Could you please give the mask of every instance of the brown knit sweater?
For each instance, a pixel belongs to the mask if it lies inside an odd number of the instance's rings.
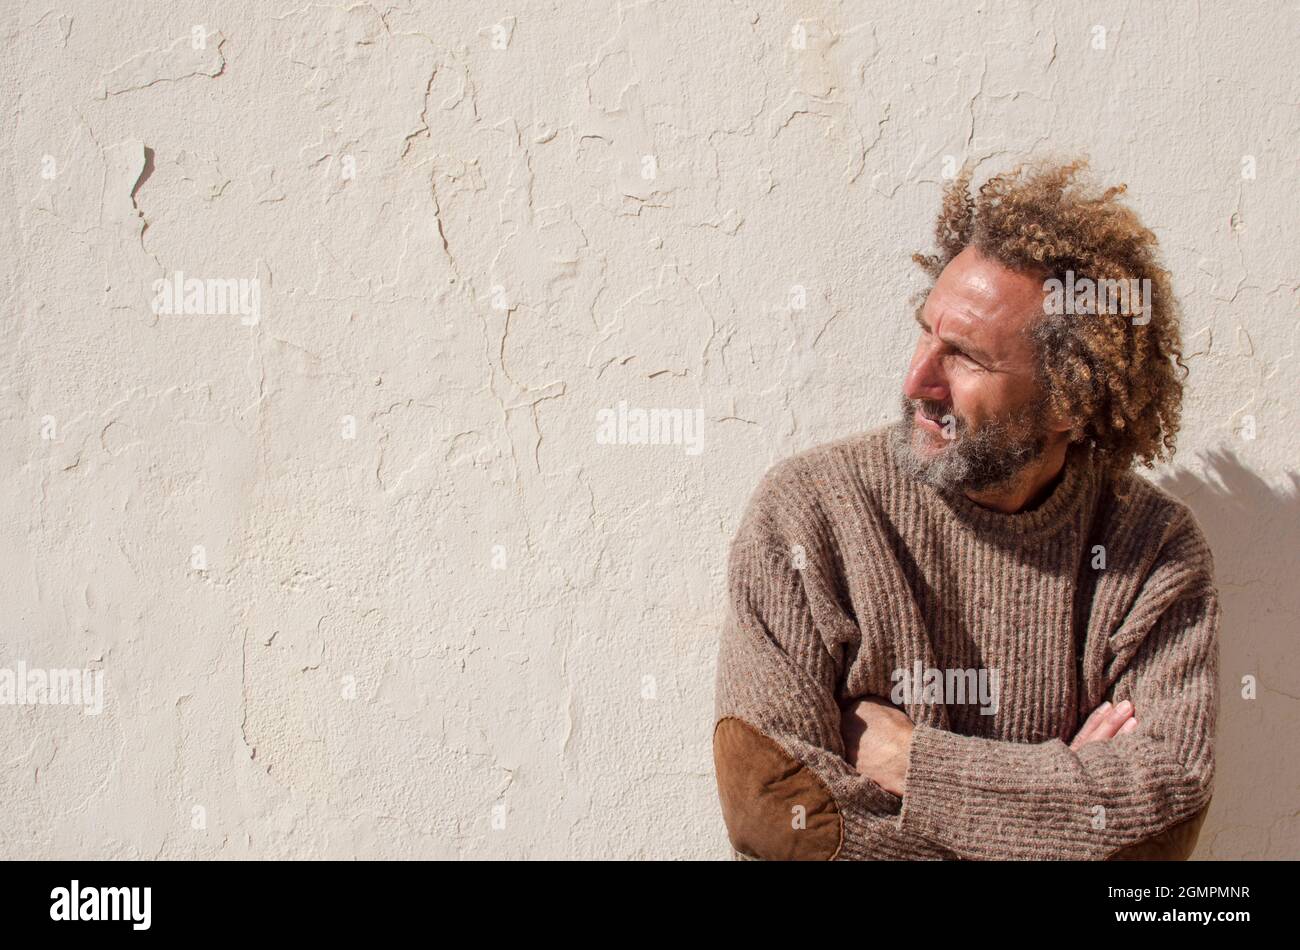
[[[1210,549],[1187,506],[1133,473],[1110,479],[1076,454],[1048,500],[1030,511],[1006,516],[916,481],[895,464],[885,427],[808,450],[771,468],[749,502],[729,554],[729,607],[718,656],[714,753],[723,814],[736,857],[836,859],[1090,859],[1188,856],[1211,796],[1217,693],[1219,607]],[[903,798],[859,775],[845,760],[838,704],[865,696],[896,697],[915,725]],[[1096,705],[1131,699],[1140,725],[1135,731],[1070,751],[1069,742]],[[981,672],[997,702],[974,686]]]

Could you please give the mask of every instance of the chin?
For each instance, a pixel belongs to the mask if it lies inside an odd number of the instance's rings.
[[[938,433],[932,432],[920,427],[913,427],[911,442],[914,451],[928,457],[934,457],[942,454],[950,447],[951,442]]]

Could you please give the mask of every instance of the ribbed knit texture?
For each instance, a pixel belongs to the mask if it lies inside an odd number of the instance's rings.
[[[817,773],[837,802],[845,824],[840,859],[1100,859],[1187,819],[1210,800],[1217,697],[1219,605],[1210,550],[1187,506],[1133,473],[1109,479],[1074,454],[1049,499],[1031,511],[1007,516],[923,484],[896,465],[884,427],[787,458],[767,473],[747,506],[729,557],[729,608],[719,652],[715,714],[743,718]],[[860,776],[845,760],[838,701],[872,695],[889,698],[895,669],[913,669],[918,660],[924,669],[996,669],[1000,677],[997,714],[983,716],[976,704],[906,703],[905,710],[915,725],[903,799]],[[1069,743],[1091,710],[1107,700],[1134,702],[1138,730],[1071,751]],[[1105,568],[1093,568],[1098,546],[1104,549]]]

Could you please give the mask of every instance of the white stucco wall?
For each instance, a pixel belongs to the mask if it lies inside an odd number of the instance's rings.
[[[1299,857],[1297,715],[1297,292],[1298,13],[1295,3],[495,3],[57,2],[3,10],[3,322],[0,326],[0,665],[102,670],[105,708],[0,706],[0,855],[30,857],[727,857],[708,744],[725,549],[750,489],[774,459],[890,418],[913,336],[906,299],[923,281],[908,255],[928,246],[944,171],[969,159],[986,175],[1034,152],[1088,150],[1101,177],[1129,183],[1131,200],[1161,238],[1183,299],[1192,374],[1177,465],[1153,476],[1192,503],[1214,543],[1225,607],[1218,790],[1199,855]],[[154,280],[175,276],[258,280],[258,317],[155,313]],[[619,407],[702,409],[701,447],[600,444],[597,413]],[[1238,696],[1245,675],[1258,677],[1257,699]]]

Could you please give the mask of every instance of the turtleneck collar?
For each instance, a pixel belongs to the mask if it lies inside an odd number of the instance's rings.
[[[978,535],[1014,539],[1053,533],[1072,521],[1098,481],[1099,472],[1086,452],[1077,445],[1072,445],[1067,453],[1063,471],[1050,495],[1031,510],[1008,514],[977,504],[959,490],[939,489],[913,477],[896,458],[889,439],[884,442],[890,459],[900,476],[915,483],[919,491],[939,504]]]

